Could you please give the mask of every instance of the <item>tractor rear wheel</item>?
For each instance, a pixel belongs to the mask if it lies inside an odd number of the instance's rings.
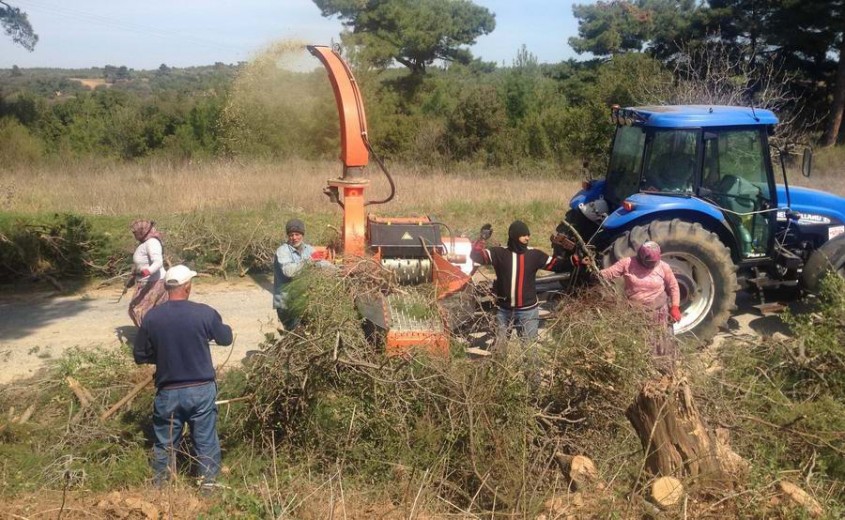
[[[682,320],[674,325],[675,334],[688,335],[705,341],[710,340],[727,321],[735,307],[736,293],[739,289],[736,277],[736,267],[732,260],[730,250],[721,242],[716,234],[707,230],[699,224],[674,219],[670,221],[654,221],[644,226],[638,226],[618,237],[604,253],[604,265],[608,266],[625,257],[634,256],[639,246],[649,240],[657,242],[662,249],[662,260],[669,264],[675,274],[680,288]]]

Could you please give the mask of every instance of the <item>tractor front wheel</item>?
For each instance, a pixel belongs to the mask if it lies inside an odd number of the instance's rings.
[[[656,241],[662,249],[662,260],[670,265],[677,279],[680,289],[682,320],[674,325],[675,333],[692,336],[705,341],[711,339],[726,322],[735,306],[736,293],[739,288],[736,277],[736,268],[732,260],[730,250],[721,242],[716,234],[705,229],[699,224],[676,219],[669,221],[654,221],[645,226],[638,226],[618,237],[604,253],[604,265],[608,266],[625,257],[634,256],[638,247],[648,240]]]

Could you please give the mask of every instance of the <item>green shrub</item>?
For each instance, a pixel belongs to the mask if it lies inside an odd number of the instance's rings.
[[[24,126],[14,119],[7,117],[0,119],[0,168],[9,168],[17,166],[31,166],[39,164],[42,160],[44,153],[43,143]]]
[[[94,231],[89,219],[73,214],[57,214],[45,222],[34,219],[20,219],[0,227],[0,280],[7,281],[28,277],[50,276],[55,277],[77,277],[93,273],[111,275],[115,273],[119,268],[123,255],[115,252],[109,238],[105,234]]]
[[[786,314],[784,321],[791,327],[794,337],[787,339],[766,338],[762,341],[748,342],[737,341],[722,347],[720,356],[724,371],[723,377],[701,381],[709,388],[711,403],[721,403],[719,409],[709,409],[710,416],[719,416],[724,423],[735,423],[745,434],[734,438],[739,452],[759,464],[766,464],[772,472],[799,472],[815,483],[834,502],[845,503],[845,449],[842,442],[842,434],[845,430],[845,343],[845,280],[837,276],[827,276],[823,282],[821,294],[813,309],[807,312]]]

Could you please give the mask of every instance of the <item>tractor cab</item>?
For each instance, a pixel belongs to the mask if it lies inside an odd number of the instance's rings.
[[[729,234],[735,236],[736,250],[732,251],[739,261],[770,257],[776,222],[777,194],[768,146],[768,136],[778,119],[769,110],[718,106],[664,106],[627,109],[613,108],[612,116],[617,125],[607,177],[604,184],[604,196],[611,211],[621,207],[623,202],[633,197],[640,200],[647,196],[694,198],[718,212],[711,212]],[[682,214],[685,208],[681,204],[676,210]]]

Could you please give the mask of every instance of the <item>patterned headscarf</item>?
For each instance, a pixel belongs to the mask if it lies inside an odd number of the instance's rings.
[[[160,232],[156,229],[154,221],[144,220],[140,219],[132,222],[130,229],[136,239],[137,240],[142,243],[151,238],[155,238],[162,242],[163,242]]]
[[[655,267],[661,261],[661,248],[655,241],[647,241],[640,246],[637,251],[637,259],[644,267],[651,268]]]

